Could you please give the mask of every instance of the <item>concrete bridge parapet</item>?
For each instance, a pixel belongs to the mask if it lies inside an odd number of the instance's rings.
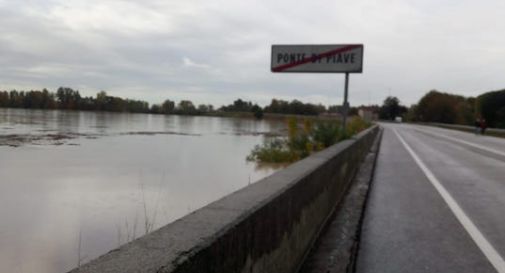
[[[370,149],[379,131],[378,126],[373,126],[350,139],[346,140],[313,155],[208,205],[184,217],[149,234],[120,247],[70,272],[111,273],[213,272],[220,273],[236,272],[273,273],[295,272],[298,268],[333,210],[343,197],[359,165]]]

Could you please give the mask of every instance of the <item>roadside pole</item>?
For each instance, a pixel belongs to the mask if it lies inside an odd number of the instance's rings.
[[[346,128],[348,112],[349,108],[348,97],[348,93],[349,77],[349,73],[345,73],[345,88],[344,93],[343,112],[342,127],[342,131],[345,132]]]

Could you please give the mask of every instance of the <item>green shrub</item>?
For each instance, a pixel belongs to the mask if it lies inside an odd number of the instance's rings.
[[[256,145],[247,158],[248,161],[262,162],[267,163],[278,163],[293,162],[299,159],[293,152],[286,148],[286,141],[282,139],[277,138],[273,139],[268,139],[264,141],[263,145]]]
[[[370,127],[371,124],[370,123],[365,121],[361,118],[356,116],[357,117],[352,117],[349,121],[346,127],[346,134],[347,136],[351,136],[360,132],[364,130],[369,127]]]
[[[290,118],[287,120],[288,126],[288,133],[287,137],[283,138],[266,139],[262,145],[256,145],[247,158],[248,161],[254,161],[260,163],[290,163],[306,157],[314,152],[319,151],[361,131],[369,127],[371,124],[358,117],[354,117],[350,119],[345,132],[342,130],[341,125],[338,121],[314,121],[306,119],[301,123],[295,118]]]
[[[328,147],[334,144],[344,138],[344,135],[341,129],[340,123],[333,121],[319,121],[316,125],[313,131],[313,139],[319,147],[323,148]]]

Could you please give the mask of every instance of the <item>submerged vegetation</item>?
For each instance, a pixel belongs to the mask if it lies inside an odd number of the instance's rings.
[[[308,156],[313,153],[328,147],[357,133],[369,127],[371,124],[358,117],[356,116],[350,119],[344,132],[340,122],[335,120],[321,120],[305,119],[301,121],[294,117],[288,119],[288,133],[287,137],[266,138],[262,145],[256,145],[247,158],[248,161],[253,161],[259,163],[288,163],[297,161]]]

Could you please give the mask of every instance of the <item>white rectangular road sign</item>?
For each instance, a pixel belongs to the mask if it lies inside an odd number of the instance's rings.
[[[272,45],[271,68],[272,72],[311,72],[344,73],[361,73],[363,65],[363,54],[364,48],[362,44],[342,44],[338,45]]]

